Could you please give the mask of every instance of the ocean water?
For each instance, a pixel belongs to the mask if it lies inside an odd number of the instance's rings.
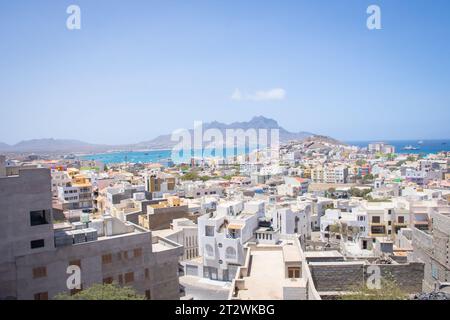
[[[424,142],[420,145],[419,140],[380,140],[386,144],[393,145],[397,154],[422,154],[438,153],[444,151],[450,151],[450,140],[421,140]],[[350,145],[354,145],[360,147],[367,147],[369,143],[378,142],[380,141],[372,140],[374,141],[351,141],[345,142]],[[402,150],[406,146],[412,146],[418,148],[418,150]]]
[[[136,163],[153,163],[165,160],[171,158],[177,163],[182,162],[189,163],[192,154],[178,155],[178,160],[172,156],[172,150],[159,150],[161,151],[117,152],[82,156],[81,159],[101,161],[106,164],[110,164],[127,162]],[[450,151],[450,140],[423,140],[423,144],[418,144],[419,140],[399,140],[397,141],[383,141],[386,143],[395,146],[396,150],[396,153],[405,154],[437,153],[443,151]],[[241,155],[249,152],[249,149],[242,148],[232,149],[230,148],[223,151],[225,155]],[[377,141],[348,141],[347,144],[362,147],[367,147],[369,143],[375,142]],[[401,150],[405,147],[411,145],[420,149],[418,150]],[[201,151],[197,150],[193,154],[194,157],[201,157]],[[207,155],[218,156],[218,154],[211,153],[211,150],[205,150]]]
[[[184,154],[181,152],[178,154],[173,154],[171,150],[160,150],[156,151],[150,151],[116,152],[97,154],[81,156],[80,159],[101,161],[106,164],[110,164],[127,162],[134,163],[154,163],[166,160],[170,158],[176,163],[189,163],[192,157],[201,158],[202,154],[201,150],[197,150]],[[246,154],[251,150],[256,148],[227,148],[222,151],[222,155],[210,149],[205,149],[203,153],[204,157],[225,156],[230,156]]]

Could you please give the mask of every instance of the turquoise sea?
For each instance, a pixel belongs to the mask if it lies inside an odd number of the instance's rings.
[[[354,145],[360,147],[367,147],[369,143],[377,142],[381,141],[387,144],[394,146],[397,154],[423,154],[438,153],[444,151],[450,151],[450,139],[441,140],[385,140],[358,141],[347,141],[346,143],[350,145]],[[404,150],[402,149],[407,146],[411,146],[417,148],[417,150]]]
[[[106,164],[129,162],[134,163],[153,163],[163,161],[173,157],[171,150],[161,150],[159,151],[149,151],[117,152],[82,156],[81,159],[98,160]],[[396,141],[382,141],[388,144],[394,145],[396,149],[396,153],[405,154],[422,154],[437,153],[443,151],[450,151],[450,140],[423,140],[423,143],[419,143],[420,140],[400,140]],[[233,149],[227,149],[223,151],[228,155],[236,154],[237,155],[248,153],[249,149],[237,148],[233,154]],[[375,142],[377,141],[348,141],[347,144],[362,147],[367,147],[369,143]],[[174,162],[182,162],[188,163],[192,155],[187,155],[179,155],[179,161],[174,160]],[[418,150],[401,150],[405,147],[410,145],[419,148]],[[205,150],[206,152],[205,156],[220,156],[213,154],[207,150]],[[193,155],[195,157],[201,157],[201,151],[196,151]]]
[[[170,158],[176,163],[189,163],[192,157],[201,158],[202,154],[201,150],[196,150],[192,153],[184,154],[181,152],[177,155],[172,154],[172,150],[159,150],[157,151],[139,151],[119,152],[115,152],[99,154],[87,155],[80,157],[80,159],[101,161],[106,164],[110,164],[127,162],[134,163],[152,163],[161,162]],[[216,153],[206,148],[203,153],[203,157],[221,157],[224,155],[229,156],[247,154],[250,150],[254,150],[254,148],[237,148],[233,150],[233,148],[227,148],[222,151],[222,154]]]

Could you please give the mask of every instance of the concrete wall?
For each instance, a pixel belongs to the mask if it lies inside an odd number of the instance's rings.
[[[6,159],[5,156],[1,155],[0,156],[0,177],[2,177],[6,176],[6,170],[5,163]]]
[[[363,262],[338,262],[336,263],[310,263],[309,265],[316,289],[320,292],[335,291],[350,291],[359,284],[363,284],[372,273],[367,270],[370,265]],[[392,276],[395,280],[401,289],[409,293],[417,293],[422,291],[422,280],[424,276],[424,264],[420,263],[409,263],[406,264],[377,265],[381,270],[381,275],[387,277]]]
[[[153,253],[151,233],[141,233],[91,242],[70,246],[57,248],[54,252],[47,252],[29,255],[18,258],[16,262],[17,268],[17,296],[18,300],[27,299],[34,299],[34,293],[47,292],[50,299],[59,293],[68,291],[66,283],[68,275],[66,271],[71,261],[80,260],[81,264],[81,281],[84,289],[96,283],[102,283],[105,278],[112,277],[115,283],[120,283],[120,276],[124,281],[126,273],[133,273],[134,281],[127,283],[123,282],[124,285],[132,286],[138,293],[143,294],[150,289],[152,299],[179,299],[178,266],[178,255],[182,253],[182,247]],[[33,268],[44,266],[47,270],[47,276],[33,280]],[[111,254],[112,259],[111,263],[102,263],[102,255]],[[142,255],[134,256],[134,249],[141,249]]]
[[[155,209],[150,206],[147,207],[148,228],[151,230],[159,230],[166,229],[170,228],[170,223],[175,219],[183,218],[187,218],[195,221],[195,218],[189,214],[188,207],[186,206],[159,208]]]
[[[150,289],[151,299],[179,299],[178,261],[183,252],[183,247],[174,243],[165,245],[162,240],[155,244],[150,232],[133,232],[125,234],[120,233],[133,230],[122,229],[111,219],[111,232],[117,231],[113,237],[100,238],[96,241],[55,248],[51,211],[48,211],[47,224],[31,226],[30,211],[41,210],[52,210],[51,178],[49,169],[22,170],[19,176],[0,178],[0,298],[34,299],[36,293],[46,293],[50,299],[59,293],[68,291],[66,283],[68,277],[67,268],[73,262],[79,260],[81,265],[81,281],[84,289],[95,283],[102,283],[107,277],[112,277],[115,283],[123,279],[123,284],[134,287],[138,292],[143,294]],[[35,249],[31,248],[30,241],[44,239],[44,247]],[[34,274],[34,268],[41,268],[47,272],[36,278]],[[125,284],[125,274],[133,272],[134,280]],[[102,255],[111,255],[111,262],[103,263]],[[135,253],[135,249],[142,253]]]
[[[413,252],[409,255],[408,260],[411,261],[423,262],[425,265],[423,287],[423,291],[428,292],[433,291],[436,283],[441,282],[447,282],[450,278],[450,268],[449,257],[450,253],[449,249],[450,241],[450,217],[437,213],[431,213],[433,223],[432,228],[432,233],[428,233],[414,228],[412,230],[412,240]]]
[[[53,230],[51,214],[47,217],[49,223],[44,225],[31,226],[30,212],[40,210],[52,210],[51,178],[49,169],[22,170],[19,176],[0,178],[0,215],[1,219],[0,228],[0,263],[5,262],[13,262],[15,257],[33,253],[51,250],[54,248]],[[44,239],[44,247],[35,249],[31,249],[30,242],[34,240],[39,240]]]

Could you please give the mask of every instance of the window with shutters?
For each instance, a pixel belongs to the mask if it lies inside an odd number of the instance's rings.
[[[42,278],[47,276],[47,270],[45,266],[41,266],[43,267],[39,267],[33,268],[33,279]]]
[[[300,268],[298,267],[289,267],[288,270],[288,277],[291,278],[300,278]]]
[[[126,273],[125,276],[125,281],[126,285],[128,283],[134,282],[134,272],[128,272],[130,273]]]
[[[42,292],[34,294],[34,300],[48,300],[48,292]]]
[[[83,289],[83,285],[81,284],[79,289],[75,288],[70,290],[70,295],[74,295],[82,291]]]
[[[134,249],[134,257],[137,258],[141,257],[142,255],[142,248],[136,248],[138,249]]]
[[[103,279],[103,284],[112,284],[113,282],[113,277],[107,277]]]
[[[80,269],[81,267],[81,260],[79,259],[75,260],[73,260],[69,261],[69,266],[75,265],[79,267]]]
[[[106,255],[102,255],[102,264],[107,264],[112,263],[112,255],[110,254],[104,254]]]

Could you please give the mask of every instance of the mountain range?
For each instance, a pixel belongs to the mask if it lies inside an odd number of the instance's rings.
[[[179,142],[171,140],[171,134],[165,134],[150,140],[128,145],[107,145],[93,144],[76,140],[54,139],[38,139],[22,141],[14,145],[10,145],[0,142],[0,152],[7,152],[11,153],[24,152],[22,153],[33,152],[39,153],[48,152],[55,152],[74,153],[81,152],[85,153],[98,152],[102,152],[114,150],[142,150],[169,149]],[[295,140],[302,140],[309,137],[315,136],[313,133],[301,131],[295,132],[290,132],[281,127],[275,120],[261,116],[257,116],[246,122],[235,122],[230,124],[226,124],[215,121],[203,124],[203,132],[211,128],[218,129],[224,136],[226,129],[241,129],[246,130],[251,128],[256,129],[278,129],[280,141],[282,143]],[[192,128],[189,132],[193,133]]]

